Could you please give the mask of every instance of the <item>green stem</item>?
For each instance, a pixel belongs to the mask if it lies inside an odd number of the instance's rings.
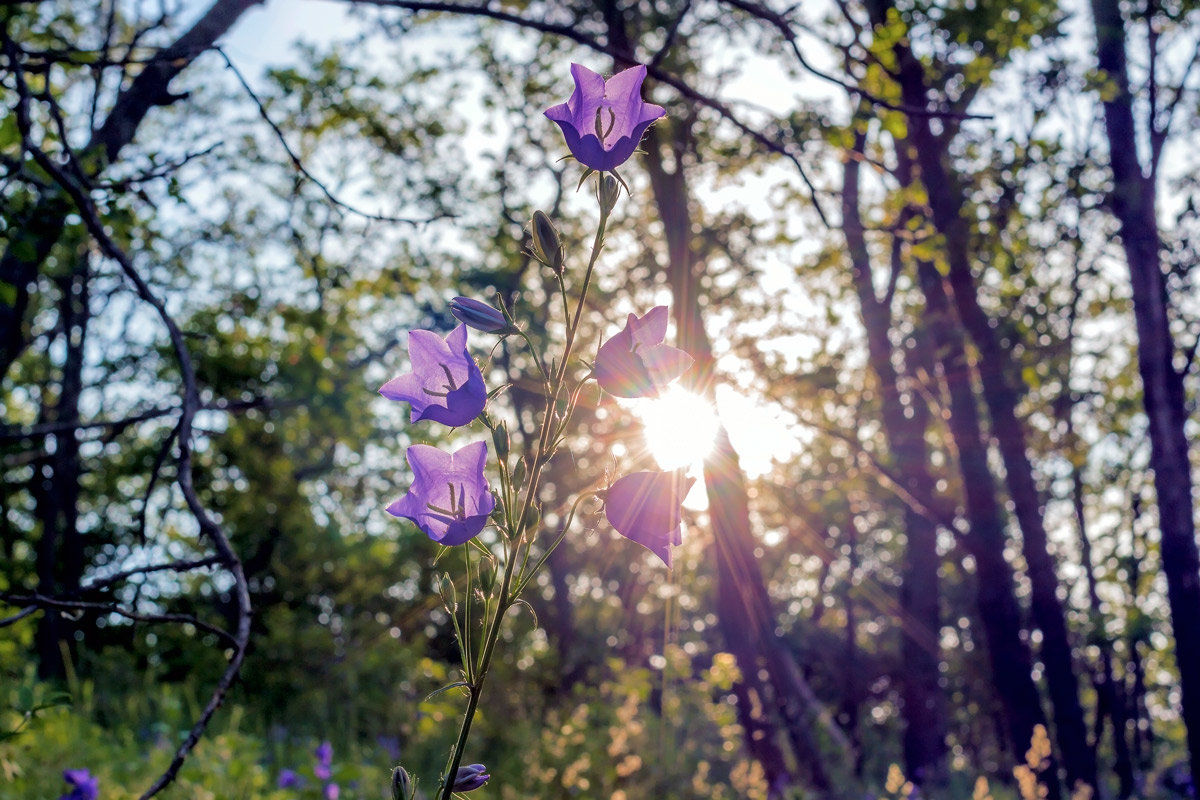
[[[491,618],[470,690],[467,708],[443,780],[440,792],[441,800],[452,800],[454,778],[459,768],[505,614],[515,601],[517,593],[509,594],[520,547],[531,543],[524,542],[528,513],[536,497],[542,465],[548,460],[550,443],[558,439],[550,433],[555,429],[554,418],[592,276],[602,245],[609,214],[602,209],[599,223],[574,316],[569,322],[562,360],[552,382],[551,393],[545,408],[534,461],[530,468],[529,481],[519,515],[515,521],[517,531],[513,549],[506,559],[505,568],[495,613]]]

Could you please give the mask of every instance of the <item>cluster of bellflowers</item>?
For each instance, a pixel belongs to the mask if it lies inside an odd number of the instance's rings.
[[[432,540],[447,547],[464,545],[468,586],[462,610],[453,594],[445,601],[455,628],[462,664],[462,679],[450,686],[464,692],[468,706],[434,796],[442,800],[483,787],[490,777],[484,764],[462,765],[472,724],[505,615],[552,552],[566,537],[580,504],[589,497],[600,498],[607,521],[620,534],[650,550],[670,568],[672,546],[681,544],[681,504],[693,482],[680,472],[638,471],[579,494],[549,544],[539,543],[541,512],[538,497],[543,469],[566,438],[582,390],[592,379],[607,394],[623,398],[652,397],[693,365],[690,355],[665,343],[669,311],[664,305],[628,317],[622,330],[596,348],[583,348],[576,337],[609,218],[625,184],[615,170],[632,156],[649,125],[666,114],[663,108],[641,100],[645,66],[625,70],[609,79],[573,63],[574,92],[567,102],[545,110],[545,116],[559,125],[571,155],[586,167],[579,186],[595,173],[600,222],[579,284],[568,264],[568,250],[551,218],[537,210],[530,223],[530,254],[556,278],[566,330],[561,352],[546,358],[499,295],[494,304],[459,296],[448,307],[460,324],[446,335],[415,329],[408,334],[409,371],[387,382],[379,391],[385,397],[411,406],[411,421],[460,428],[478,422],[491,433],[452,452],[416,443],[405,452],[412,479],[406,494],[387,508],[388,514],[410,520]],[[528,347],[545,399],[534,438],[523,457],[511,453],[507,427],[487,411],[505,387],[489,390],[480,369],[468,350],[468,336],[515,337]],[[410,800],[416,796],[416,781],[400,766],[391,774],[393,800]],[[476,537],[490,524],[498,531],[497,544],[482,544]],[[489,439],[493,448],[498,487],[488,483]]]

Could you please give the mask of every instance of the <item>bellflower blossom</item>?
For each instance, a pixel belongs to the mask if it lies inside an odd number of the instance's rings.
[[[409,354],[413,370],[389,381],[378,391],[387,399],[411,403],[411,419],[413,423],[427,419],[452,427],[462,426],[472,421],[482,412],[488,396],[480,370],[466,349],[467,326],[463,324],[454,329],[444,340],[436,333],[424,330],[409,331]]]
[[[333,751],[332,745],[328,741],[324,741],[315,749],[314,754],[317,759],[317,763],[314,767],[314,775],[321,780],[327,780],[331,777],[332,773],[331,767],[332,763]]]
[[[482,473],[487,459],[486,442],[479,441],[467,445],[450,455],[430,445],[411,445],[406,452],[406,457],[415,478],[407,494],[386,509],[389,514],[411,520],[434,541],[447,546],[462,544],[470,540],[482,530],[495,506],[495,499]]]
[[[456,772],[453,788],[453,792],[467,792],[481,787],[491,778],[483,764],[474,764],[461,767]]]
[[[664,344],[668,319],[667,306],[657,306],[640,318],[633,314],[628,315],[626,327],[599,348],[595,365],[596,378],[602,389],[618,397],[632,398],[657,395],[657,391],[685,372],[693,362],[692,357],[680,349]]]
[[[670,546],[681,544],[681,505],[695,480],[691,478],[685,478],[678,472],[642,471],[619,478],[607,491],[604,503],[605,515],[618,533],[647,548],[656,555],[670,568],[672,561]]]
[[[559,125],[572,155],[587,167],[599,171],[611,171],[630,158],[649,125],[667,113],[662,107],[644,102],[641,96],[641,87],[646,75],[646,67],[641,65],[622,71],[605,82],[602,76],[578,64],[571,64],[571,71],[575,84],[574,91],[568,102],[546,109],[545,116]]]
[[[70,793],[62,795],[58,800],[97,800],[99,793],[99,778],[91,775],[88,769],[67,769],[62,772],[63,780],[73,787]]]
[[[298,788],[303,785],[303,781],[299,774],[294,770],[286,768],[280,771],[277,780],[277,788],[283,789]]]

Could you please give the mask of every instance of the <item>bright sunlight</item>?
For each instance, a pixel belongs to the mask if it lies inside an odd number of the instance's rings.
[[[674,384],[661,393],[659,397],[640,401],[637,412],[643,422],[646,445],[661,469],[670,470],[693,465],[703,460],[711,451],[718,428],[718,417],[715,409],[707,400]]]

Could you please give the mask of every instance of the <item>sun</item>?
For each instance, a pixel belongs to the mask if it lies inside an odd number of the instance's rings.
[[[709,401],[674,384],[665,390],[658,397],[642,400],[636,412],[641,419],[647,448],[661,469],[668,470],[686,467],[700,463],[712,451],[719,424],[716,409]]]

